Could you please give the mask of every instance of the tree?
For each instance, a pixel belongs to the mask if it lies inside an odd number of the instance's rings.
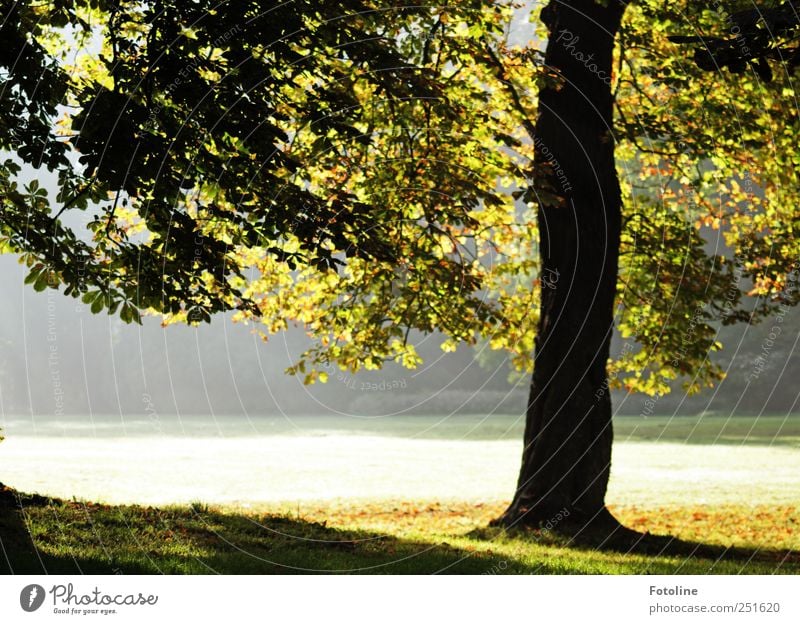
[[[764,140],[777,126],[797,120],[774,109],[766,116],[752,116],[746,106],[772,97],[762,81],[772,79],[767,59],[789,59],[784,77],[789,83],[798,53],[780,55],[797,19],[785,9],[719,14],[679,3],[669,8],[656,3],[590,2],[551,3],[541,15],[549,33],[545,64],[557,70],[565,83],[557,89],[541,89],[535,135],[544,147],[536,155],[547,186],[556,187],[560,176],[545,164],[558,163],[570,188],[560,196],[568,205],[539,202],[542,270],[573,276],[567,285],[543,291],[521,473],[515,498],[499,522],[543,524],[567,508],[579,525],[616,526],[604,505],[611,461],[611,410],[608,389],[612,383],[663,394],[667,382],[681,374],[693,376],[688,389],[720,376],[706,361],[708,351],[719,348],[714,322],[754,321],[796,301],[797,247],[792,234],[798,216],[785,199],[795,188]],[[709,90],[710,78],[683,66],[668,42],[687,42],[687,37],[667,36],[673,25],[686,23],[701,33],[705,27],[718,27],[721,16],[735,26],[729,39],[700,36],[689,40],[703,45],[695,55],[699,71],[726,66],[741,74],[749,61],[753,74],[739,78],[743,92],[733,106],[745,108],[739,127],[733,126]],[[630,312],[618,319],[623,336],[635,338],[641,349],[625,348],[610,376],[606,368],[617,300]],[[691,226],[724,229],[724,245],[718,238],[714,254],[707,253]],[[621,193],[614,153],[627,165],[635,160],[639,179]],[[794,155],[792,141],[772,142],[778,154]],[[746,151],[734,147],[737,132],[746,140]],[[684,241],[681,250],[669,249],[677,234]],[[629,262],[619,268],[619,253],[632,253]],[[620,379],[620,371],[634,372],[634,381]],[[729,49],[745,46],[744,60]],[[660,228],[661,244],[650,234]]]
[[[755,61],[753,74],[736,74],[737,98],[730,99],[706,64],[684,63],[685,50],[668,39],[686,25],[701,31],[725,28],[725,15],[686,3],[572,1],[550,4],[533,17],[548,49],[511,47],[502,37],[513,5],[462,0],[441,7],[358,1],[249,3],[95,2],[43,5],[4,4],[5,78],[2,146],[27,163],[57,171],[61,190],[52,208],[39,184],[17,189],[18,162],[7,160],[2,180],[4,246],[24,254],[35,289],[53,286],[132,322],[142,308],[168,314],[168,322],[208,320],[214,312],[233,309],[270,332],[301,322],[318,343],[292,371],[323,382],[330,367],[378,367],[388,358],[418,364],[408,330],[440,331],[448,337],[443,346],[484,340],[511,353],[516,366],[529,370],[536,341],[522,468],[516,493],[503,524],[539,524],[568,510],[573,521],[614,525],[604,506],[612,443],[610,386],[661,394],[680,376],[692,391],[720,377],[706,355],[718,347],[715,324],[758,319],[798,300],[793,173],[795,120],[778,102],[792,93],[789,69],[765,87],[763,63]],[[64,52],[100,38],[103,53],[72,58]],[[76,209],[89,214],[89,237],[65,224]],[[614,321],[627,342],[621,353],[609,353]],[[52,134],[54,119],[63,113],[60,137]]]
[[[534,163],[543,187],[554,189],[553,201],[539,201],[540,260],[542,269],[560,277],[559,281],[542,291],[531,392],[527,410],[522,466],[514,500],[501,521],[510,525],[520,522],[539,524],[568,513],[580,522],[591,521],[605,509],[605,494],[610,469],[612,439],[610,398],[608,392],[599,392],[607,381],[606,368],[612,331],[621,230],[621,193],[616,172],[611,85],[599,76],[611,76],[614,45],[625,6],[624,2],[605,7],[592,1],[549,5],[542,18],[548,30],[548,43],[544,63],[559,72],[562,82],[539,91],[539,111],[532,137],[538,146]]]

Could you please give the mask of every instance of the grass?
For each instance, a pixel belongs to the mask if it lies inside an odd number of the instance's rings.
[[[615,418],[616,470],[608,500],[623,501],[611,509],[624,525],[641,533],[674,537],[682,541],[653,549],[617,549],[582,544],[548,531],[527,530],[509,533],[486,526],[503,511],[502,502],[467,502],[463,500],[341,500],[292,504],[265,503],[256,507],[220,507],[207,501],[187,498],[187,506],[104,505],[23,495],[0,485],[0,573],[323,573],[726,574],[800,573],[800,501],[795,476],[796,448],[800,446],[800,418],[720,416]],[[313,432],[350,434],[363,445],[362,433],[398,438],[457,440],[520,440],[521,420],[508,416],[409,416],[369,420],[302,417],[256,423],[262,434],[307,435],[313,441]],[[335,456],[315,458],[321,463],[310,472],[290,471],[285,475],[268,471],[266,463],[258,474],[274,489],[279,478],[291,479],[293,488],[319,483],[319,470],[328,470],[330,478],[342,469]],[[504,492],[516,472],[516,454],[509,455],[509,476],[499,473],[497,485],[487,475],[458,470],[458,480],[444,490],[457,496],[456,486],[465,482],[473,496],[480,477],[489,492]],[[239,455],[243,452],[240,436],[252,435],[252,430],[234,422],[226,429]],[[384,478],[372,456],[360,464],[348,452],[346,461],[369,466],[375,480]],[[220,484],[228,460],[212,464],[214,483]],[[133,483],[140,498],[143,482],[135,475]],[[229,483],[240,483],[240,474],[232,472]],[[119,491],[121,476],[113,479],[113,491]],[[291,462],[278,458],[284,473]],[[410,492],[421,486],[410,477]],[[212,440],[218,451],[226,439]],[[474,449],[469,447],[467,457],[474,464]],[[195,496],[206,497],[193,482]],[[422,463],[420,454],[407,469]],[[202,422],[194,434],[205,435]],[[268,438],[258,440],[258,454]],[[703,505],[683,501],[710,501]],[[354,481],[359,475],[345,472]]]
[[[800,419],[796,416],[763,416],[759,417],[739,416],[705,415],[701,416],[657,416],[645,418],[631,417],[618,417],[614,420],[615,432],[615,441],[652,441],[710,445],[729,444],[733,445],[800,446]]]
[[[318,429],[320,418],[303,424],[301,434],[229,437],[191,436],[112,437],[10,436],[0,446],[0,478],[22,491],[115,504],[188,504],[196,500],[219,504],[332,499],[367,499],[497,501],[511,495],[518,474],[522,440],[464,439],[478,418],[448,418],[453,437],[436,439],[396,435],[409,421],[373,423],[375,434]],[[742,418],[727,426],[717,418],[711,422],[660,418],[627,420],[618,425],[607,501],[612,504],[652,508],[660,505],[687,504],[721,505],[734,503],[800,505],[800,451],[789,443],[770,445],[745,442],[750,431],[761,440],[780,432],[780,421]],[[740,442],[713,443],[720,432],[734,426],[742,429]],[[709,440],[707,444],[674,441],[687,437]],[[328,420],[333,427],[345,427],[351,419]],[[419,433],[431,424],[428,417],[420,417]]]
[[[293,509],[277,506],[252,510],[221,509],[199,502],[183,507],[109,506],[25,496],[6,488],[0,495],[0,570],[18,573],[188,573],[259,574],[305,572],[349,573],[592,574],[747,574],[800,573],[800,510],[790,506],[694,508],[682,507],[643,509],[628,507],[612,510],[626,525],[638,530],[672,535],[698,544],[648,553],[602,549],[574,543],[569,539],[541,529],[509,533],[486,526],[502,509],[502,505],[426,502],[321,503]]]
[[[154,432],[152,420],[142,417],[126,417],[123,431],[118,417],[110,420],[97,417],[90,423],[86,418],[71,417],[52,422],[45,420],[37,421],[35,431],[27,420],[12,421],[7,426],[7,434],[46,436],[86,435],[88,431],[96,436],[117,435],[121,432],[127,437],[159,435],[245,437],[257,435],[359,434],[424,439],[472,440],[521,440],[524,427],[524,419],[521,415],[495,414],[490,415],[462,414],[449,416],[396,414],[389,417],[346,417],[311,415],[241,417],[234,415],[213,419],[206,416],[188,417],[179,420],[164,416],[159,422],[159,430]],[[614,431],[616,441],[652,441],[694,444],[773,445],[800,447],[800,416],[767,415],[763,416],[706,414],[698,416],[676,416],[656,415],[645,418],[634,416],[615,416]]]

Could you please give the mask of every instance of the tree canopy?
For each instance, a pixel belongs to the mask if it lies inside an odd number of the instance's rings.
[[[474,61],[490,43],[498,45],[510,8],[463,1],[450,9],[362,3],[238,3],[219,9],[215,3],[89,3],[59,8],[9,3],[7,28],[17,28],[18,46],[7,55],[8,92],[21,108],[36,107],[38,125],[28,128],[25,113],[12,118],[26,130],[7,134],[4,146],[25,162],[58,171],[61,192],[51,204],[38,184],[18,191],[12,179],[17,163],[6,162],[10,201],[3,211],[9,249],[30,250],[31,280],[37,288],[64,282],[68,294],[79,295],[97,311],[121,307],[124,321],[137,318],[136,308],[151,308],[194,323],[227,308],[262,318],[274,329],[294,317],[320,330],[308,312],[329,300],[327,334],[350,333],[352,349],[331,354],[349,363],[393,357],[414,358],[405,342],[405,326],[445,330],[461,340],[496,319],[481,295],[488,257],[513,237],[517,211],[512,197],[496,188],[501,178],[508,186],[524,179],[513,153],[496,149],[496,140],[520,146],[514,126],[485,84],[493,75]],[[76,209],[89,214],[90,240],[63,224]],[[52,91],[44,104],[36,88],[45,68]],[[489,232],[499,227],[508,231],[495,241]],[[16,57],[32,56],[21,72]],[[58,116],[59,137],[52,134]]]
[[[572,276],[540,274],[535,210],[568,201],[570,190],[543,185],[541,168],[559,169],[559,162],[534,164],[538,91],[561,80],[543,65],[540,41],[546,36],[539,10],[533,12],[528,46],[511,45],[505,35],[515,3],[464,0],[432,6],[395,2],[139,2],[86,0],[40,4],[4,1],[0,145],[9,154],[0,173],[2,247],[23,254],[34,288],[59,287],[93,307],[138,321],[140,308],[166,314],[169,322],[201,322],[226,309],[272,333],[292,322],[303,324],[318,344],[296,368],[313,382],[330,362],[354,369],[396,359],[411,367],[419,362],[408,331],[442,331],[446,350],[461,341],[489,340],[494,348],[509,350],[520,370],[530,368],[540,289]],[[731,30],[730,13],[686,2],[639,1],[626,10],[610,77],[616,120],[607,140],[615,142],[624,202],[617,324],[627,343],[610,370],[610,383],[655,394],[681,376],[694,390],[722,375],[706,358],[718,345],[717,323],[755,320],[797,300],[797,260],[795,63],[772,52],[754,56],[743,72],[709,72],[674,37],[688,37],[712,55]],[[22,164],[58,176],[58,196],[49,198],[41,182],[21,183]],[[581,44],[564,31],[562,43],[578,56]],[[768,31],[768,16],[751,27]]]

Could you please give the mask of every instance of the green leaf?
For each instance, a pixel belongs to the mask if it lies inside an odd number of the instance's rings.
[[[104,305],[104,300],[103,296],[99,296],[94,299],[91,305],[90,309],[93,314],[97,314],[103,309]]]
[[[89,291],[84,293],[81,298],[82,302],[86,304],[90,304],[95,301],[96,298],[101,295],[101,291]]]
[[[48,285],[49,277],[49,272],[43,269],[38,275],[33,285],[34,291],[40,292],[46,289]]]

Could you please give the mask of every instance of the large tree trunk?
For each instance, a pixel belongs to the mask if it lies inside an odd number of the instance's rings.
[[[542,271],[541,310],[535,346],[535,363],[528,406],[521,471],[514,500],[499,522],[505,525],[555,525],[569,517],[569,525],[607,523],[610,519],[604,502],[610,470],[612,435],[611,410],[606,368],[612,331],[621,221],[621,198],[614,158],[611,80],[614,42],[626,3],[610,0],[605,8],[595,0],[552,2],[542,13],[549,32],[545,63],[563,76],[561,87],[551,86],[541,89],[537,122],[534,189],[539,195],[539,224]]]

